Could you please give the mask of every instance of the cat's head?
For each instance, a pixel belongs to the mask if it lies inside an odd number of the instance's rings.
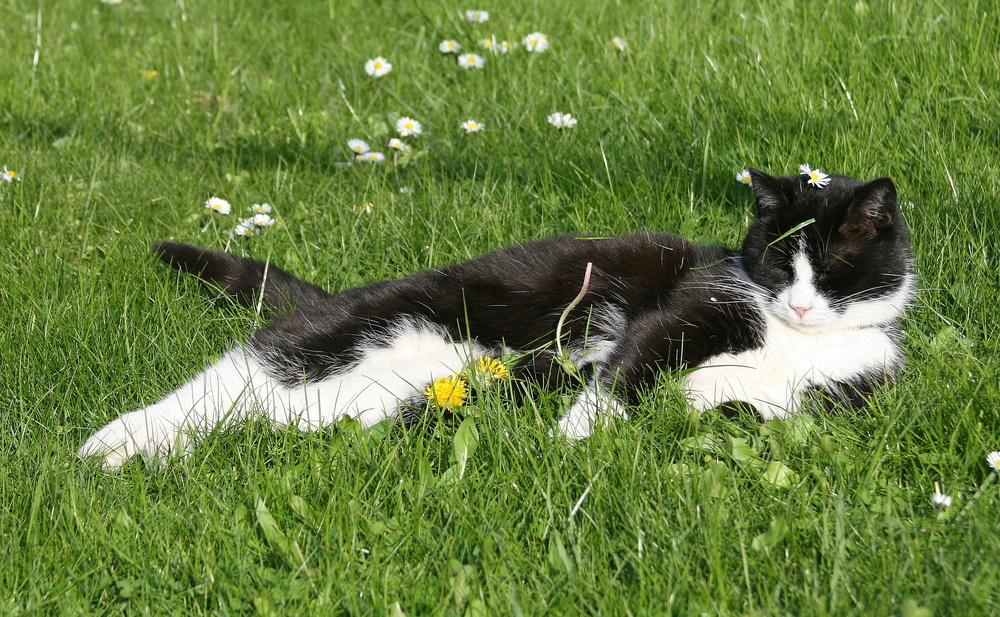
[[[887,323],[895,320],[912,297],[914,287],[908,234],[898,207],[895,186],[888,177],[866,182],[836,175],[829,176],[829,182],[821,188],[809,183],[809,176],[775,177],[751,168],[752,184],[757,203],[757,215],[750,227],[742,248],[743,264],[748,275],[761,289],[767,313],[801,330],[841,327],[855,328]]]

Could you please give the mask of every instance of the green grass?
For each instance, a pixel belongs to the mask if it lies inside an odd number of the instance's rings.
[[[600,2],[514,0],[489,7],[436,2],[230,2],[130,0],[123,2],[0,2],[0,163],[22,174],[19,182],[0,185],[0,534],[0,613],[15,615],[401,615],[987,615],[1000,613],[1000,491],[984,455],[1000,448],[998,333],[1000,30],[995,2]],[[563,232],[603,235],[646,229],[676,231],[702,242],[738,243],[752,210],[750,194],[733,177],[745,165],[790,175],[801,162],[857,177],[892,176],[898,187],[915,248],[921,291],[904,324],[910,363],[899,384],[861,413],[770,423],[687,413],[669,376],[634,415],[572,448],[548,438],[563,401],[542,394],[521,408],[490,398],[475,419],[363,432],[348,423],[314,435],[272,430],[263,424],[207,437],[191,457],[158,472],[138,464],[109,475],[74,454],[90,432],[119,414],[156,400],[256,327],[255,317],[208,303],[194,284],[161,267],[146,251],[150,241],[171,238],[266,258],[333,290],[463,259],[501,245]],[[409,164],[341,167],[349,137],[384,144],[397,115],[417,117],[426,127]],[[550,35],[549,52],[490,57],[482,71],[463,71],[436,50],[439,40],[519,39],[537,29]],[[260,237],[230,240],[223,232],[236,222],[200,207],[209,196],[225,197],[238,209],[262,200],[274,204],[278,223]],[[375,54],[390,58],[394,71],[375,81],[361,67]],[[544,121],[552,111],[571,112],[580,125],[559,133]],[[469,7],[491,10],[491,21],[473,25],[458,18]],[[940,513],[929,502],[936,485],[956,502]],[[466,136],[458,124],[472,117],[489,130]],[[629,41],[626,55],[608,47],[613,35]],[[466,459],[460,479],[448,468]]]

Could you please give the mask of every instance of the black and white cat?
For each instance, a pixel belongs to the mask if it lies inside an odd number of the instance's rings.
[[[79,450],[80,457],[101,456],[105,467],[114,468],[136,454],[160,463],[168,453],[184,453],[191,436],[236,423],[258,410],[275,423],[307,430],[330,425],[349,414],[366,427],[388,418],[409,419],[427,404],[421,392],[434,380],[456,374],[478,358],[522,351],[513,371],[520,377],[543,382],[560,374],[553,343],[558,318],[580,292],[589,263],[593,266],[588,288],[565,322],[561,338],[585,383],[554,431],[572,440],[589,436],[596,423],[627,415],[627,405],[662,372],[686,368],[682,377],[692,407],[703,410],[731,403],[750,404],[764,420],[798,413],[809,397],[851,408],[862,405],[877,387],[891,382],[903,360],[897,319],[915,294],[909,240],[890,178],[864,182],[833,175],[822,189],[801,176],[777,178],[750,170],[758,210],[740,250],[695,246],[678,236],[645,234],[607,239],[552,238],[502,249],[463,263],[331,294],[270,265],[169,241],[152,247],[162,261],[205,280],[216,293],[268,311],[274,320],[196,377],[157,403],[119,417],[95,433]]]

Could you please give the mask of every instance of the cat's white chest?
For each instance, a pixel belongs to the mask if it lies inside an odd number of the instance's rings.
[[[890,336],[878,328],[842,329],[825,329],[814,332],[796,329],[775,318],[767,318],[765,341],[760,347],[735,354],[726,353],[713,356],[685,375],[684,384],[692,405],[699,410],[706,410],[731,401],[742,401],[752,404],[766,420],[796,413],[802,404],[803,396],[809,389],[835,382],[849,382],[864,375],[888,370],[899,361],[899,349]]]

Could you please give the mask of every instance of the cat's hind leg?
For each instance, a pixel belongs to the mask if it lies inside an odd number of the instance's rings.
[[[486,350],[472,341],[465,340],[453,341],[440,327],[418,319],[403,318],[385,331],[371,336],[353,350],[356,360],[331,376],[287,387],[281,395],[280,407],[282,411],[273,418],[280,425],[293,425],[302,430],[312,430],[333,424],[347,415],[360,422],[363,427],[369,427],[383,420],[397,418],[400,403],[419,405],[423,403],[422,391],[436,379],[454,376],[470,365],[473,360],[486,354]]]
[[[204,371],[158,402],[146,407],[123,415],[109,423],[92,435],[77,452],[80,458],[101,457],[104,469],[116,469],[129,459],[138,455],[151,464],[162,466],[169,455],[186,454],[191,437],[243,419],[247,408],[257,399],[278,387],[278,382],[269,377],[254,357],[238,346]],[[267,403],[257,400],[261,407]]]

